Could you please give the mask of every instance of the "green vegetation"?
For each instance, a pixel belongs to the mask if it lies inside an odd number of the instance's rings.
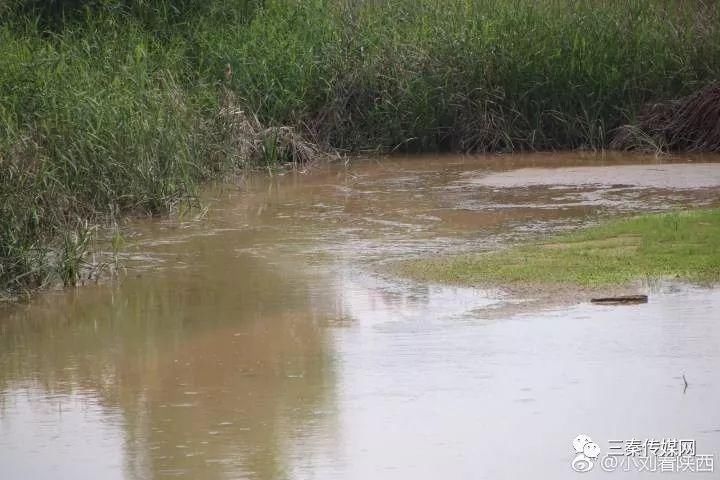
[[[367,149],[510,151],[521,149],[600,148],[608,144],[613,129],[632,120],[645,102],[686,95],[720,76],[720,8],[713,2],[681,3],[662,0],[590,2],[515,0],[404,0],[393,2],[360,0],[7,0],[0,2],[0,291],[15,293],[59,279],[72,285],[82,270],[88,230],[129,213],[162,213],[192,199],[197,182],[240,168],[304,161],[319,151],[314,144],[356,151]]]
[[[720,282],[720,209],[700,211],[645,215],[611,222],[572,233],[561,235],[542,243],[515,247],[502,251],[425,261],[413,261],[402,264],[399,268],[404,274],[425,280],[476,285],[539,284],[574,285],[586,287],[621,285],[638,279],[670,277],[699,282]]]

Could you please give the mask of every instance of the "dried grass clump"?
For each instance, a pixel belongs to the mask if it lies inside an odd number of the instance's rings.
[[[292,127],[284,126],[264,126],[254,114],[248,113],[240,107],[232,94],[226,92],[222,106],[217,115],[215,128],[221,137],[217,143],[221,148],[220,153],[224,161],[230,161],[234,167],[265,167],[281,165],[287,165],[295,167],[306,165],[328,156],[327,152],[316,144],[307,140]]]
[[[640,114],[636,125],[627,125],[620,128],[611,144],[612,148],[629,150],[634,149],[664,151],[705,152],[720,152],[720,83],[713,83],[692,94],[678,100],[648,105]]]

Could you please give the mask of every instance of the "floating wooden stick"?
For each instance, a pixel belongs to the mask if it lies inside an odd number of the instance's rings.
[[[627,296],[605,297],[599,298],[595,298],[591,299],[591,302],[597,304],[611,305],[622,304],[633,304],[648,303],[648,295],[625,295]]]

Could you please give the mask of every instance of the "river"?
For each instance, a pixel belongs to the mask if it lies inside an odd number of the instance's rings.
[[[645,305],[595,306],[583,298],[528,307],[505,291],[422,284],[383,273],[388,263],[412,257],[492,249],[616,216],[691,206],[720,205],[720,165],[718,157],[656,157],[567,153],[473,157],[453,156],[390,157],[319,166],[305,173],[252,177],[238,184],[210,187],[204,196],[207,214],[179,218],[137,220],[128,228],[122,260],[126,270],[118,280],[41,294],[27,304],[0,309],[0,479],[116,479],[462,479],[573,478],[573,438],[587,434],[605,451],[610,440],[683,438],[697,441],[697,453],[720,455],[720,289],[655,281],[643,287],[651,299]],[[603,478],[606,473],[596,467],[588,478]]]

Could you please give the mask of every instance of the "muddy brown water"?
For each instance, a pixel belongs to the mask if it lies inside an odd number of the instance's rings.
[[[200,218],[136,221],[127,233],[126,273],[120,281],[41,295],[28,305],[5,308],[0,314],[0,479],[303,479],[572,478],[573,438],[586,433],[606,451],[608,440],[683,438],[697,441],[697,453],[720,455],[720,290],[667,283],[649,284],[650,303],[630,306],[592,306],[583,298],[573,305],[519,308],[497,316],[504,306],[524,301],[497,291],[419,284],[376,273],[386,262],[417,256],[486,249],[622,214],[720,204],[720,164],[717,157],[669,158],[544,154],[500,157],[418,157],[361,161],[317,168],[310,173],[252,179],[240,187],[216,187],[207,193],[208,214]],[[595,467],[589,477],[608,475]]]

